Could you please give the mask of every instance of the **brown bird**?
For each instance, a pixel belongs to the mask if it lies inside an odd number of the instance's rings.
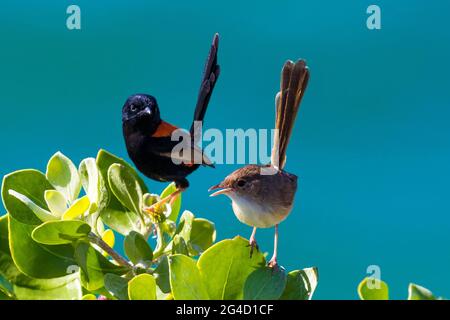
[[[221,189],[210,195],[215,196],[223,194],[231,199],[234,212],[239,221],[254,228],[249,241],[251,256],[254,248],[258,249],[255,237],[257,228],[267,228],[275,226],[274,247],[274,253],[268,264],[271,267],[278,267],[277,256],[278,234],[278,225],[287,218],[292,209],[297,185],[297,176],[283,170],[286,160],[286,151],[301,101],[309,79],[309,70],[304,60],[300,60],[295,63],[288,61],[284,64],[281,75],[280,91],[276,96],[275,102],[276,106],[275,137],[271,155],[271,165],[248,165],[233,172],[220,183],[210,188],[210,190]]]

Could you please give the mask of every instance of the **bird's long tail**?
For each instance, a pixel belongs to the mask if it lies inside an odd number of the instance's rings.
[[[194,130],[196,122],[202,122],[204,118],[207,108],[210,99],[214,88],[220,73],[220,68],[217,62],[217,58],[219,39],[219,35],[216,33],[214,36],[208,56],[206,62],[204,70],[201,84],[197,100],[194,116],[193,122],[190,131],[191,135],[194,140]]]
[[[281,74],[280,92],[276,96],[275,102],[276,106],[276,115],[275,126],[276,132],[271,157],[272,165],[278,169],[283,169],[286,161],[286,152],[289,141],[302,98],[307,86],[309,78],[309,70],[304,60],[299,60],[295,63],[289,60],[284,65]]]

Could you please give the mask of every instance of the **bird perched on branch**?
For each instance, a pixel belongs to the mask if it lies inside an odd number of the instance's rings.
[[[300,60],[295,63],[287,60],[282,69],[280,90],[275,99],[276,109],[275,130],[276,134],[271,155],[271,165],[248,165],[235,171],[229,175],[220,183],[210,188],[210,190],[221,189],[210,195],[215,196],[223,194],[231,199],[234,212],[239,221],[254,228],[249,241],[251,256],[254,248],[258,249],[255,237],[257,228],[267,228],[275,226],[274,253],[268,265],[272,267],[277,267],[278,226],[291,212],[297,187],[297,176],[283,170],[286,160],[286,151],[298,111],[300,103],[306,89],[309,78],[309,70],[304,60]]]
[[[197,169],[200,165],[213,166],[210,160],[204,155],[202,150],[196,146],[194,134],[196,124],[202,123],[214,88],[220,73],[220,68],[217,62],[219,36],[215,33],[205,66],[189,135],[191,138],[185,149],[177,153],[172,151],[180,141],[173,141],[172,136],[179,128],[162,120],[159,107],[156,98],[147,94],[136,94],[129,97],[123,106],[122,115],[123,133],[128,153],[138,170],[151,179],[163,182],[175,182],[177,190],[169,196],[161,200],[158,205],[172,200],[189,186],[187,176]],[[146,209],[151,211],[156,205]]]

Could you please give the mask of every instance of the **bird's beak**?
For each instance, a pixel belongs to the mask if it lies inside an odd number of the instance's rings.
[[[210,187],[208,191],[216,190],[217,189],[221,189],[211,194],[210,197],[214,197],[223,194],[227,194],[227,193],[232,191],[232,188],[227,188],[222,185],[222,183],[219,184],[214,186]]]
[[[150,107],[149,108],[148,106],[139,113],[143,114],[147,114],[150,115],[152,113]]]

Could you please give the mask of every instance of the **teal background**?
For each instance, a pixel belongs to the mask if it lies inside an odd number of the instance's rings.
[[[0,12],[0,135],[1,139],[0,176],[18,169],[31,167],[43,170],[49,157],[59,149],[77,162],[103,148],[123,157],[127,157],[121,131],[121,107],[129,94],[146,91],[157,97],[165,119],[180,126],[189,127],[205,57],[213,32],[219,32],[221,37],[219,58],[222,73],[206,117],[205,128],[272,128],[274,119],[273,102],[279,83],[279,72],[285,59],[306,58],[311,70],[311,80],[303,102],[288,152],[287,170],[300,175],[300,186],[292,215],[280,227],[280,263],[288,269],[316,266],[320,268],[320,283],[315,297],[323,299],[357,299],[356,287],[370,265],[380,265],[382,279],[389,283],[392,298],[406,298],[410,280],[428,288],[438,295],[450,297],[449,267],[450,219],[449,188],[450,172],[449,79],[450,33],[448,27],[450,1],[440,1],[224,1],[20,1],[2,0]],[[207,189],[239,166],[221,164],[215,169],[203,168],[190,176],[191,187],[185,194],[183,207],[216,222],[219,239],[242,235],[248,237],[252,230],[236,221],[227,198],[209,199]],[[372,32],[366,28],[366,8],[374,2],[382,8],[382,30]],[[69,31],[66,27],[66,7],[74,2],[82,10],[82,31]],[[262,230],[256,235],[261,248],[271,254],[273,230]],[[162,191],[164,184],[147,181],[154,192]]]

